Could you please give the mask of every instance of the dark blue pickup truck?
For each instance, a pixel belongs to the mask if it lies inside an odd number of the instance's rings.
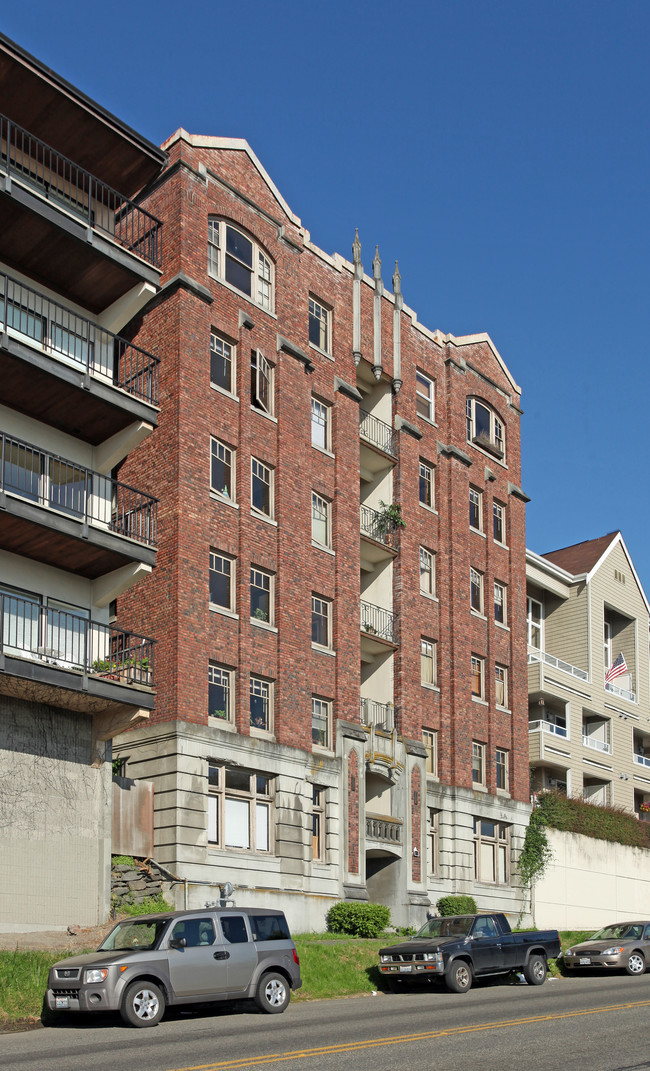
[[[557,930],[512,932],[505,915],[501,913],[486,913],[474,915],[440,917],[429,920],[416,936],[401,944],[380,949],[380,973],[395,987],[411,980],[428,976],[442,978],[449,989],[458,993],[467,992],[475,978],[520,971],[529,985],[541,985],[546,980],[548,959],[560,955],[560,940]]]

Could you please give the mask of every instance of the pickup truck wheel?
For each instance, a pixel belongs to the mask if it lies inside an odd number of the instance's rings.
[[[645,960],[641,952],[635,950],[630,954],[625,968],[627,973],[631,975],[641,975],[645,972],[646,966]]]
[[[541,955],[532,955],[524,967],[522,972],[526,981],[530,985],[542,985],[545,981],[547,973],[547,966],[546,959]]]
[[[136,981],[127,988],[124,995],[120,1012],[124,1021],[131,1025],[138,1027],[150,1027],[156,1025],[163,1016],[165,1009],[165,1000],[162,990],[156,985],[148,981]]]
[[[289,985],[283,975],[275,972],[267,972],[260,978],[255,996],[255,1002],[262,1012],[276,1014],[283,1012],[290,1002],[290,990]]]
[[[465,993],[471,988],[473,979],[472,969],[470,964],[463,960],[457,960],[452,963],[445,976],[445,983],[448,989],[457,993]]]

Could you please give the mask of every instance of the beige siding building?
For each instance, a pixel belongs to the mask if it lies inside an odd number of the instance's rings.
[[[527,618],[529,719],[529,746],[532,793],[552,787],[600,804],[617,805],[635,813],[641,819],[650,820],[650,763],[649,606],[620,531],[543,555],[527,551]]]

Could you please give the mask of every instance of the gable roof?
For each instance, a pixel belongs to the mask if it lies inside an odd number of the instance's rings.
[[[542,557],[552,562],[573,575],[585,574],[590,572],[609,548],[613,541],[622,534],[618,531],[606,535],[543,554]]]

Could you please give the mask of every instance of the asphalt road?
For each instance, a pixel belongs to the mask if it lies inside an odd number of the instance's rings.
[[[483,1071],[551,1071],[585,1067],[592,1071],[639,1071],[650,1068],[650,973],[638,978],[598,976],[551,980],[541,988],[495,982],[477,984],[468,994],[456,995],[439,988],[340,1000],[292,1004],[282,1016],[265,1016],[246,1004],[215,1006],[190,1013],[172,1012],[157,1027],[139,1030],[122,1025],[120,1018],[79,1017],[54,1027],[0,1036],[0,1068],[15,1071],[225,1071],[264,1068],[274,1071],[390,1071],[407,1065],[410,1071],[462,1071],[475,1067]]]

